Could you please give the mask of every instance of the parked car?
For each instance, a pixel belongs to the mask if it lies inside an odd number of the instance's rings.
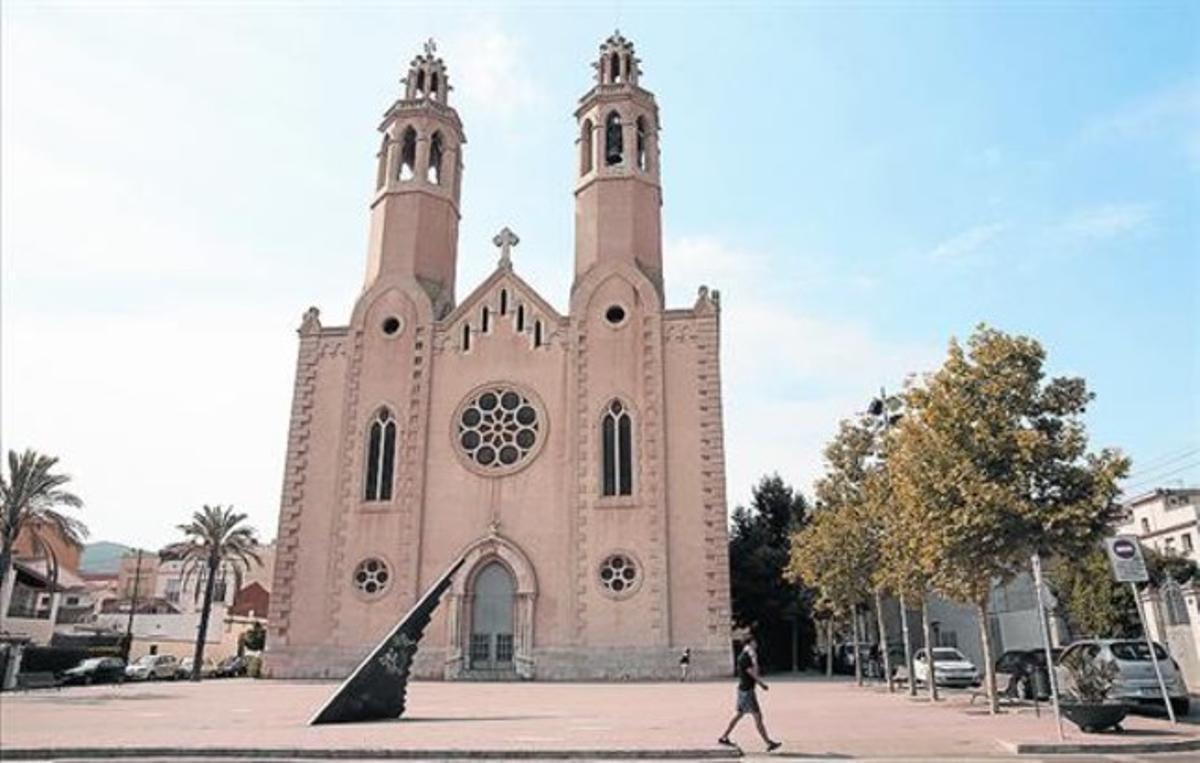
[[[186,679],[191,677],[194,661],[194,657],[184,657],[178,664],[175,671],[175,677],[179,679]],[[211,659],[205,658],[202,663],[200,673],[201,677],[211,677],[215,675],[216,668]]]
[[[934,647],[932,651],[933,655],[933,679],[938,686],[979,686],[981,682],[980,670],[957,649],[952,647]],[[926,683],[929,679],[929,667],[926,649],[920,648],[914,655],[914,678],[917,683]]]
[[[1044,649],[1021,649],[1005,651],[995,662],[995,672],[1000,675],[1009,675],[1008,685],[1000,688],[1004,694],[1015,699],[1037,700],[1046,700],[1050,697],[1049,674],[1046,668],[1046,655]],[[1057,664],[1063,650],[1055,647],[1052,651],[1052,660]]]
[[[230,656],[219,662],[214,673],[218,677],[232,677],[245,676],[248,672],[249,662],[247,658],[243,656]]]
[[[1118,671],[1110,696],[1132,706],[1163,707],[1163,699],[1146,642],[1141,640],[1109,639],[1076,641],[1066,648],[1056,668],[1056,678],[1065,692],[1071,688],[1070,675],[1062,664],[1077,653],[1087,659],[1105,660],[1114,664]],[[1190,708],[1189,694],[1179,666],[1161,645],[1155,643],[1154,648],[1170,701],[1177,715],[1186,715]]]
[[[175,679],[178,665],[178,659],[172,655],[163,655],[145,655],[125,668],[126,678],[134,680]]]
[[[835,645],[833,659],[833,673],[851,675],[855,673],[854,646],[853,642],[843,642]],[[865,667],[870,661],[872,654],[876,651],[873,644],[866,642],[859,642],[859,653]]]
[[[125,672],[126,666],[124,660],[116,657],[98,657],[85,659],[73,667],[63,671],[60,677],[62,683],[66,685],[77,684],[110,683],[122,683],[126,678]]]

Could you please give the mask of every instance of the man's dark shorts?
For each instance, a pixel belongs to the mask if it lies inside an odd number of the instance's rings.
[[[757,701],[756,692],[753,688],[748,690],[738,689],[737,694],[736,711],[739,713],[760,714],[760,709]]]

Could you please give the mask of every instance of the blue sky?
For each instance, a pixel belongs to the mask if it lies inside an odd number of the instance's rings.
[[[173,539],[173,526],[201,503],[235,503],[269,538],[275,531],[297,327],[304,308],[319,305],[326,323],[344,323],[362,280],[378,118],[398,92],[398,79],[426,36],[437,38],[467,132],[458,294],[465,295],[496,264],[490,237],[504,224],[521,234],[515,267],[561,309],[572,277],[574,101],[588,88],[596,46],[617,26],[634,41],[662,110],[666,281],[671,304],[688,305],[701,282],[722,290],[729,497],[742,503],[759,474],[774,471],[804,487],[820,472],[822,443],[881,386],[899,387],[908,373],[935,368],[951,336],[965,336],[980,321],[1041,339],[1053,373],[1085,375],[1097,396],[1088,418],[1095,445],[1120,446],[1134,458],[1131,491],[1200,480],[1200,7],[1190,3],[654,5],[401,5],[381,3],[3,4],[0,194],[3,448],[32,446],[61,456],[87,503],[86,517],[98,538],[157,545]]]

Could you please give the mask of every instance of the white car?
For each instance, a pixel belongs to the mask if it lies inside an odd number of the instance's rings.
[[[1146,705],[1163,707],[1162,695],[1145,640],[1121,639],[1097,639],[1073,642],[1065,651],[1056,666],[1056,679],[1065,692],[1071,688],[1070,670],[1065,666],[1078,655],[1086,659],[1101,659],[1112,663],[1119,669],[1109,697],[1123,701],[1129,705]],[[1171,703],[1177,715],[1187,715],[1190,705],[1189,693],[1178,665],[1159,644],[1154,643],[1155,653]]]
[[[957,649],[952,647],[933,647],[933,672],[935,683],[940,686],[979,686],[981,682],[979,669]],[[914,654],[914,680],[920,684],[928,681],[929,669],[926,651],[923,647]]]
[[[179,661],[176,671],[176,677],[180,679],[190,679],[194,662],[194,657],[186,657]],[[215,675],[216,667],[210,658],[205,658],[202,663],[201,670],[201,676],[206,678]]]
[[[127,666],[125,670],[127,679],[132,680],[174,679],[178,664],[177,658],[172,655],[144,655],[135,662]]]

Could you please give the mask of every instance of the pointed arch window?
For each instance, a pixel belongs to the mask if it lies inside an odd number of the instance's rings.
[[[491,326],[491,316],[489,307],[483,305],[481,312],[481,333],[489,333]]]
[[[517,332],[525,332],[525,309],[522,303],[517,309],[516,328]]]
[[[396,448],[396,423],[389,410],[382,407],[376,414],[368,428],[366,455],[366,475],[364,493],[364,501],[390,501],[392,497],[395,454]]]
[[[534,333],[533,346],[537,348],[541,347],[543,343],[543,325],[541,319],[535,321],[534,326]]]
[[[636,156],[637,166],[639,170],[644,171],[647,169],[646,129],[645,117],[639,116],[636,121]]]
[[[624,151],[623,140],[623,129],[620,115],[614,111],[607,116],[605,126],[605,139],[606,143],[605,156],[605,163],[609,166],[622,164]]]
[[[417,134],[415,129],[410,126],[404,130],[401,142],[401,153],[400,164],[397,171],[398,180],[405,181],[410,180],[415,176]]]
[[[606,409],[602,421],[602,496],[632,496],[632,475],[633,469],[632,446],[632,421],[629,409],[619,400],[613,400]]]
[[[499,300],[499,312],[501,316],[507,315],[508,309],[508,293],[506,289],[501,289]]]
[[[614,83],[619,83],[621,80],[620,57],[616,52],[613,52],[610,57],[610,82]]]
[[[430,147],[429,165],[426,177],[427,181],[436,184],[441,184],[442,180],[442,168],[444,149],[444,143],[442,135],[440,131],[434,133],[431,140]]]
[[[437,72],[432,72],[430,80],[430,94],[435,96],[438,92],[439,88],[439,78]]]
[[[581,148],[581,155],[580,174],[585,175],[593,170],[593,122],[588,118],[584,123],[582,128],[580,144]]]
[[[420,96],[424,96],[425,92],[425,74],[424,70],[419,70],[417,74],[416,87],[417,94]]]
[[[462,336],[462,350],[467,353],[470,350],[471,342],[471,328],[469,323],[463,325]]]

